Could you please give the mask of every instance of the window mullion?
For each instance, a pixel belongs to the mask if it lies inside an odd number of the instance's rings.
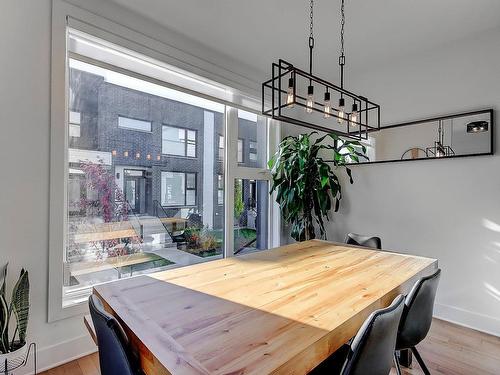
[[[224,253],[225,257],[234,256],[234,177],[237,167],[237,159],[235,156],[237,155],[238,117],[237,109],[226,106],[225,111],[225,152],[224,156],[225,174],[225,242]]]

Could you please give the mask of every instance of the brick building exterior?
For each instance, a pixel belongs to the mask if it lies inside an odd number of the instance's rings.
[[[104,160],[130,205],[133,212],[138,215],[156,215],[159,208],[169,216],[186,216],[191,213],[199,213],[204,225],[215,228],[222,228],[224,212],[223,200],[220,196],[223,177],[223,149],[219,149],[224,131],[224,114],[178,101],[117,85],[107,82],[105,77],[70,68],[70,132],[69,145],[70,173],[69,200],[74,200],[86,193],[78,158],[83,154],[86,158]],[[257,167],[256,152],[258,146],[256,122],[239,119],[240,163],[245,166]],[[245,180],[242,186],[242,197],[246,210],[251,210],[255,203],[255,183]],[[184,140],[171,140],[164,138],[172,134],[184,134]],[[70,214],[78,215],[78,204],[70,204]],[[184,184],[184,203],[178,201],[183,197],[178,187],[182,179]],[[183,146],[187,150],[185,155],[178,154]],[[246,225],[246,216],[242,215],[242,224]],[[120,126],[121,121],[127,126]],[[172,204],[169,199],[177,201]]]

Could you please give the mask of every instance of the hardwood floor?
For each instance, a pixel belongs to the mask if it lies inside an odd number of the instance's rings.
[[[500,338],[462,327],[450,323],[435,319],[428,337],[417,347],[433,375],[500,375]],[[99,362],[97,354],[93,354],[42,373],[41,375],[99,375]],[[403,375],[419,375],[423,374],[414,358],[413,369],[403,369]],[[390,375],[396,374],[394,368]]]

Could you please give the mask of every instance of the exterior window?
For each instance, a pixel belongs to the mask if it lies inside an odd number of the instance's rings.
[[[218,203],[219,205],[223,205],[224,203],[224,176],[219,174],[218,177]]]
[[[68,56],[67,109],[67,133],[75,137],[70,138],[64,151],[67,156],[65,183],[65,237],[61,256],[62,282],[62,295],[61,308],[69,307],[86,300],[93,285],[117,279],[184,265],[171,255],[148,251],[153,247],[159,249],[173,247],[174,238],[188,226],[195,235],[185,239],[186,245],[181,251],[190,251],[192,263],[214,259],[222,255],[225,223],[217,202],[222,191],[217,186],[218,175],[224,176],[224,170],[219,168],[216,158],[218,135],[225,136],[224,105],[175,90],[107,68]],[[153,129],[151,118],[170,118],[177,122]],[[76,133],[81,123],[85,125],[81,134]],[[203,246],[210,243],[210,252],[204,252]],[[193,124],[191,128],[183,127],[184,123]],[[198,138],[203,142],[198,150]],[[117,115],[124,113],[129,117]]]
[[[249,157],[250,161],[254,162],[257,161],[257,143],[254,141],[250,141],[249,144]]]
[[[183,128],[168,126],[164,125],[162,129],[162,153],[170,155],[193,157],[196,157],[196,147],[197,131]]]
[[[243,163],[244,161],[244,140],[242,139],[238,139],[238,143],[237,158],[238,163]]]
[[[244,164],[249,167],[267,169],[267,160],[269,159],[267,151],[268,125],[264,118],[262,116],[239,109],[238,112],[238,139],[244,139],[247,143],[245,146],[244,155],[248,157],[248,160],[243,160]]]
[[[119,116],[118,119],[118,126],[121,128],[132,130],[148,132],[152,132],[152,123],[149,121],[140,120],[136,119]]]
[[[126,48],[68,29],[66,43],[60,43],[60,48],[67,48],[66,69],[58,69],[62,75],[53,79],[64,79],[66,87],[55,85],[53,99],[61,104],[51,135],[70,134],[69,140],[55,136],[50,168],[59,168],[64,177],[51,181],[51,201],[62,215],[51,215],[50,234],[60,246],[51,246],[50,253],[49,320],[64,318],[82,312],[94,285],[111,281],[268,248],[268,239],[279,233],[278,224],[270,230],[268,215],[279,218],[277,209],[271,205],[266,183],[271,177],[266,168],[255,168],[268,152],[266,139],[267,120],[262,116],[252,115],[207,98],[205,79],[198,82],[190,75],[184,79],[181,73],[171,74],[161,64],[150,64],[148,59],[133,51],[122,53]],[[225,145],[226,136],[239,142],[231,146],[233,163],[222,165],[228,151]],[[250,162],[251,143],[255,142],[259,162]],[[178,252],[186,252],[190,256],[182,257]],[[188,91],[173,89],[177,87],[186,87]],[[243,178],[235,187],[235,178]],[[60,165],[61,159],[66,161],[64,168]],[[226,188],[232,193],[226,196]]]
[[[196,204],[196,173],[165,172],[161,172],[161,202],[162,206],[191,206]]]
[[[69,114],[69,136],[72,137],[80,137],[81,132],[80,128],[81,122],[81,114],[80,112],[70,111]]]
[[[218,137],[218,156],[219,160],[223,160],[224,158],[224,151],[225,141],[224,136],[220,135]]]

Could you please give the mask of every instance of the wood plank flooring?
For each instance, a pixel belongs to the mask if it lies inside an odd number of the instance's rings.
[[[433,375],[500,375],[500,338],[459,326],[440,320],[434,319],[430,334],[418,347],[421,354]],[[40,375],[99,375],[99,362],[97,354],[92,354],[45,372]],[[406,375],[419,375],[423,374],[414,358],[414,368],[402,371]],[[396,374],[394,368],[390,375]]]

